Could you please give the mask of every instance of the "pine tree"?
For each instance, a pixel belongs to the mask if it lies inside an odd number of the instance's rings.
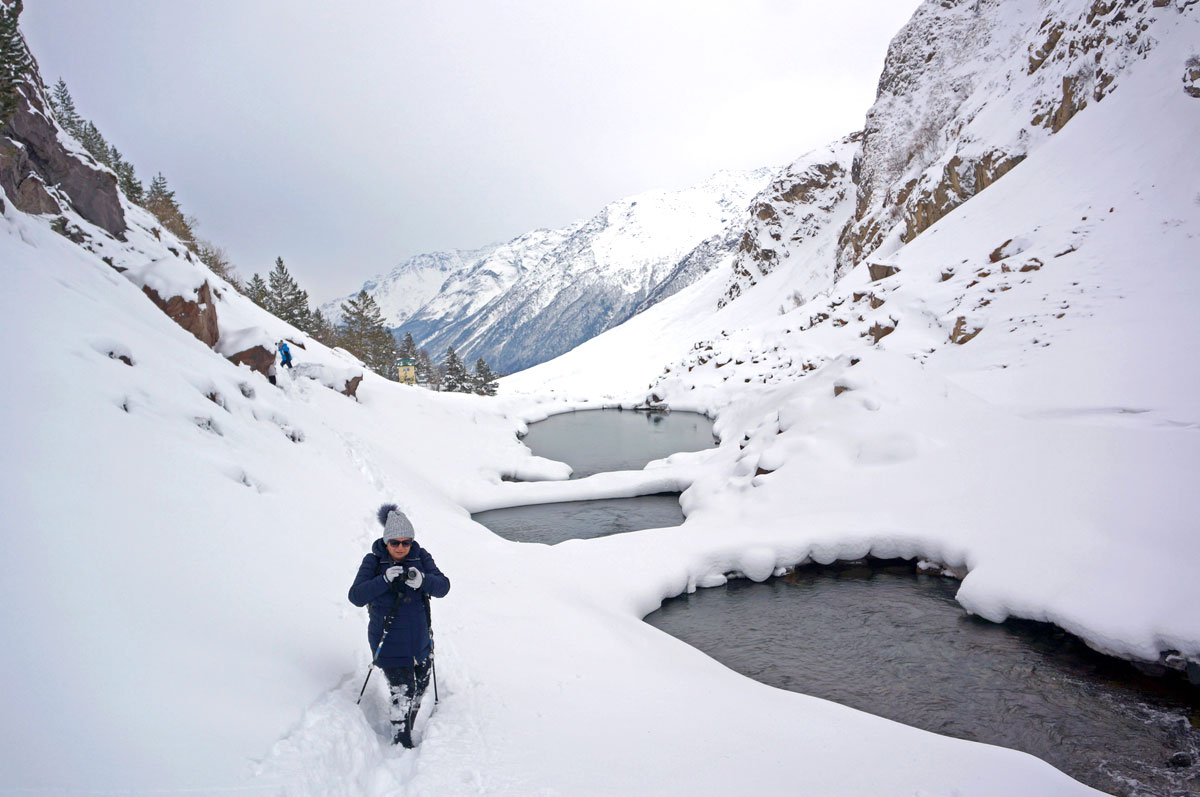
[[[417,380],[419,384],[427,385],[431,386],[434,390],[439,390],[441,385],[441,376],[440,371],[434,363],[431,357],[426,349],[420,348],[417,354]]]
[[[92,157],[98,162],[107,166],[112,167],[110,147],[98,129],[91,121],[87,121],[82,126],[80,142]]]
[[[418,359],[418,348],[410,332],[406,332],[403,340],[399,347],[399,357],[404,358]]]
[[[119,188],[132,203],[141,204],[145,198],[145,191],[141,181],[137,179],[133,165],[124,160],[121,154],[115,146],[110,146],[110,158],[112,167],[117,177]]]
[[[17,111],[20,98],[19,87],[24,81],[32,66],[32,59],[19,30],[18,18],[24,8],[21,0],[17,0],[9,7],[0,2],[0,126],[6,124]]]
[[[76,139],[80,138],[82,130],[82,121],[77,112],[72,97],[64,80],[60,77],[53,89],[50,101],[57,121],[64,130]]]
[[[312,310],[307,330],[315,339],[324,344],[332,347],[337,345],[335,331],[329,320],[325,317],[319,308]]]
[[[269,290],[267,284],[258,273],[254,273],[246,285],[245,294],[250,299],[259,306],[269,311],[268,303],[269,299]]]
[[[395,367],[399,352],[392,334],[385,324],[377,304],[371,296],[363,289],[359,294],[341,305],[343,318],[337,332],[338,343],[363,361],[368,368],[394,381],[398,379]]]
[[[444,390],[452,392],[472,392],[473,384],[469,374],[451,344],[448,348],[443,360],[442,367],[444,375],[443,382]]]
[[[182,241],[189,244],[194,242],[194,235],[190,225],[181,210],[174,197],[174,191],[170,190],[165,177],[159,172],[152,181],[149,189],[146,194],[143,206],[157,218],[167,230],[176,235]]]
[[[288,271],[281,257],[277,257],[274,268],[268,276],[268,308],[275,316],[299,329],[307,331],[311,318],[307,292],[301,289]]]
[[[475,364],[472,383],[473,392],[480,395],[491,396],[495,396],[498,388],[496,375],[491,371],[484,358],[480,357]]]

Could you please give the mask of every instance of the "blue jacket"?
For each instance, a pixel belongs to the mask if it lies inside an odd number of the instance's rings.
[[[450,581],[437,567],[431,555],[414,541],[406,557],[400,562],[393,561],[382,538],[375,541],[370,552],[364,557],[347,597],[356,606],[369,606],[368,640],[373,654],[383,634],[385,620],[395,606],[396,612],[383,647],[376,662],[381,667],[411,666],[428,658],[431,648],[430,631],[425,606],[425,596],[444,597],[450,589]],[[418,590],[407,587],[399,579],[388,585],[384,578],[383,573],[394,564],[416,567],[424,573],[424,581]]]

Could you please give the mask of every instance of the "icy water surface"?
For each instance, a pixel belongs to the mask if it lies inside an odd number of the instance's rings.
[[[894,564],[803,569],[790,576],[756,584],[742,579],[670,600],[645,619],[745,675],[774,686],[824,698],[937,733],[1009,747],[1031,753],[1085,783],[1112,794],[1178,796],[1200,794],[1200,690],[1179,679],[1143,676],[1127,664],[1095,653],[1073,637],[1050,626],[1020,621],[999,625],[971,617],[953,600],[959,583],[943,577],[915,575],[911,565]],[[1192,767],[1172,767],[1167,762],[1179,752],[1192,759]]]
[[[554,544],[570,539],[585,539],[638,530],[682,525],[685,519],[679,504],[679,493],[665,493],[641,497],[567,502],[492,510],[473,515],[473,519],[504,538],[515,541]]]
[[[531,425],[523,441],[536,455],[568,463],[574,468],[571,478],[580,478],[604,471],[639,470],[649,462],[678,452],[703,450],[715,446],[711,421],[701,414],[685,412],[655,413],[611,409],[581,411],[557,415]]]

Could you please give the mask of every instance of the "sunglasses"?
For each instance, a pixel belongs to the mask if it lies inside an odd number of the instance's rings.
[[[390,547],[407,547],[411,545],[413,541],[412,539],[407,539],[403,540],[388,540],[386,544]]]

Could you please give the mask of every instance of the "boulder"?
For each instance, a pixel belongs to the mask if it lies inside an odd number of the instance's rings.
[[[59,205],[49,193],[40,179],[35,175],[30,174],[19,186],[13,204],[21,211],[32,214],[61,214],[61,209]]]
[[[196,302],[178,295],[164,299],[150,286],[143,286],[142,291],[173,320],[209,347],[214,347],[219,337],[219,330],[215,303],[212,299],[210,286],[206,280],[198,289]]]
[[[246,364],[253,370],[267,376],[270,368],[275,363],[275,352],[260,345],[257,345],[236,353],[226,358],[236,365]]]
[[[867,333],[872,339],[873,344],[879,343],[883,338],[895,331],[895,322],[890,326],[879,323],[872,324]]]
[[[884,279],[899,272],[898,268],[894,266],[875,263],[868,263],[869,276],[871,281],[876,281]]]

